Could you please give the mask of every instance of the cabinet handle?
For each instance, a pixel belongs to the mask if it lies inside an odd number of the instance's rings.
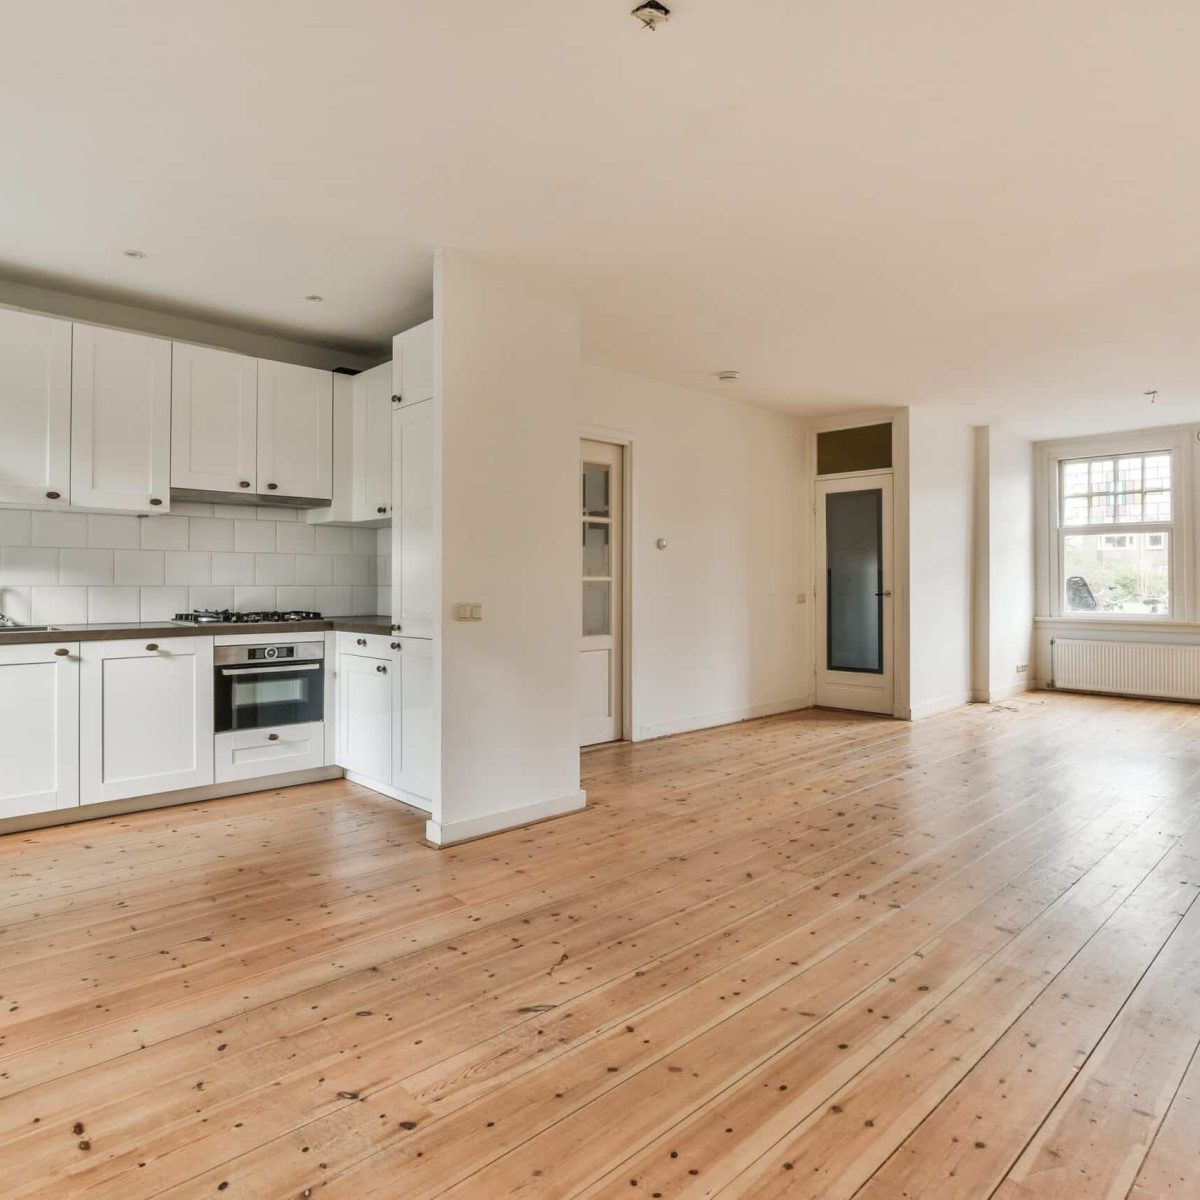
[[[390,644],[391,649],[395,651],[399,651],[403,649],[402,643],[393,641]]]
[[[393,404],[398,405],[402,403],[402,396],[399,394],[394,394],[391,398]]]
[[[383,665],[378,665],[376,668],[377,672],[383,674],[387,674],[387,667]]]
[[[366,647],[368,643],[365,638],[356,638],[356,644],[362,647]]]
[[[267,484],[268,490],[278,490],[278,484],[272,482]]]
[[[69,656],[69,650],[65,648],[55,649],[54,653],[56,656],[63,657]]]
[[[151,506],[157,507],[162,505],[162,500],[158,498],[152,498],[149,502]]]
[[[155,643],[150,643],[145,646],[147,651],[154,652],[159,650],[159,645]]]
[[[387,510],[386,506],[378,506],[377,509],[377,513],[382,514],[386,514]]]
[[[402,633],[402,626],[399,624],[392,624],[390,627],[391,631],[397,633]]]
[[[61,498],[61,493],[57,491],[48,491],[46,494],[46,498],[53,500],[57,500]]]
[[[268,741],[279,741],[279,735],[275,733],[268,734]]]
[[[239,481],[239,487],[244,489],[248,489],[251,485],[249,481],[244,481]]]

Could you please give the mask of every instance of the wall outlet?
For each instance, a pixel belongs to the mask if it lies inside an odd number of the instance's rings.
[[[1018,664],[1016,668],[1016,672],[1018,675],[1027,673],[1028,669],[1028,664]]]

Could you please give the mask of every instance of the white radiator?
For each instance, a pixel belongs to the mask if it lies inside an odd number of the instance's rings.
[[[1052,684],[1055,688],[1181,700],[1200,701],[1200,645],[1128,642],[1072,639],[1054,639],[1052,643]]]

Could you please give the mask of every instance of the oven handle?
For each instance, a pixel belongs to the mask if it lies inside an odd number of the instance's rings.
[[[323,664],[319,663],[300,663],[292,665],[277,665],[260,667],[220,668],[221,675],[225,676],[305,671],[317,671],[321,669]]]

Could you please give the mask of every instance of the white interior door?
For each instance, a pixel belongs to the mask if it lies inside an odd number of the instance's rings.
[[[886,714],[893,713],[893,622],[892,479],[890,474],[817,482],[817,577],[818,631],[816,696],[818,705]]]
[[[622,739],[622,588],[622,503],[623,491],[621,446],[585,440],[581,444],[581,558],[582,624],[578,678],[580,745],[584,746]]]

